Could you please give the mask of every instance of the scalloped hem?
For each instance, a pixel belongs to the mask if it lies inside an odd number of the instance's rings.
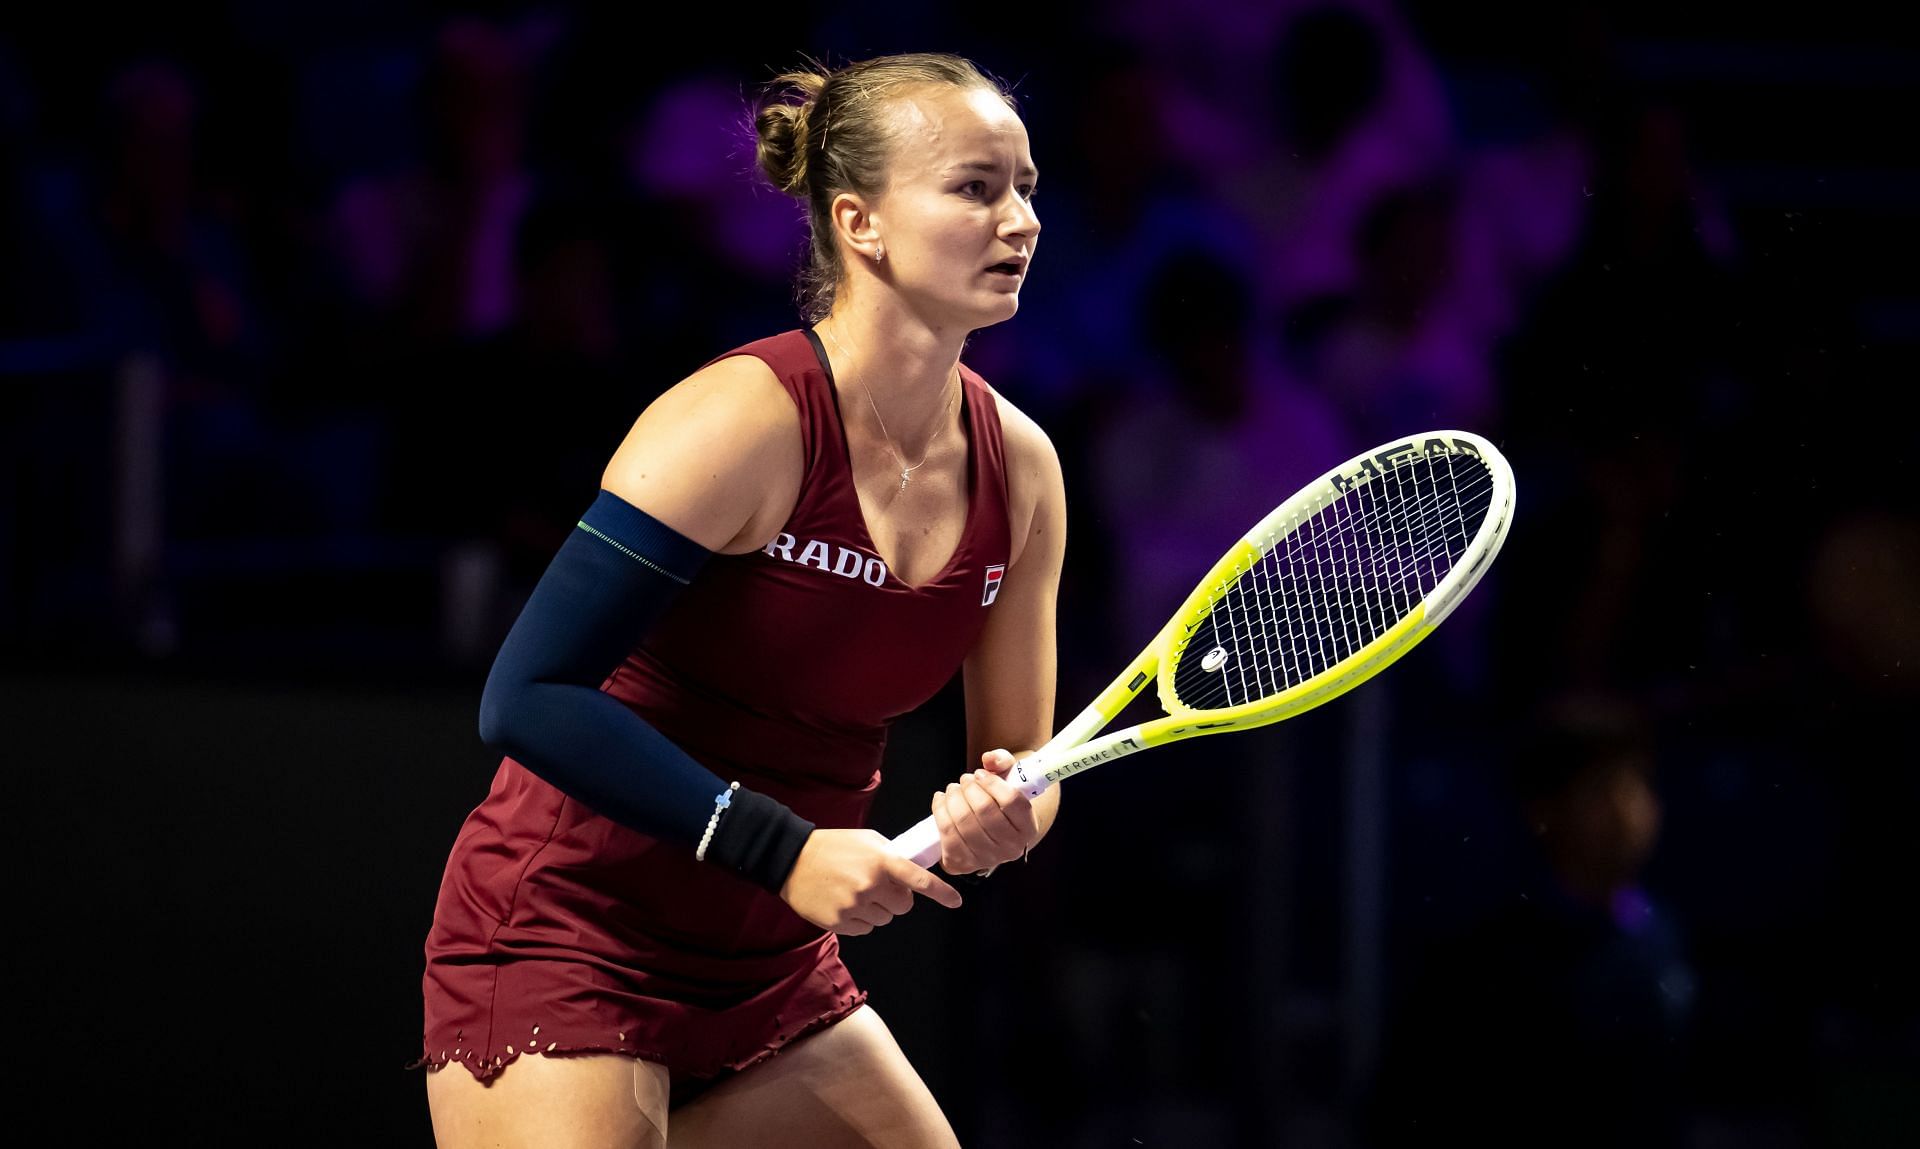
[[[862,990],[849,995],[847,1000],[799,1027],[793,1033],[779,1035],[760,1050],[744,1059],[727,1064],[725,1072],[741,1072],[773,1057],[792,1044],[826,1029],[867,1004],[868,994]]]
[[[425,1055],[404,1066],[405,1070],[423,1069],[428,1072],[436,1072],[453,1064],[463,1065],[481,1085],[489,1085],[503,1073],[506,1067],[528,1054],[557,1057],[614,1054],[667,1065],[669,1060],[663,1055],[628,1045],[619,1046],[582,1044],[570,1044],[563,1047],[557,1042],[551,1042],[546,1047],[519,1049],[509,1046],[509,1053],[475,1058],[480,1050],[455,1050],[436,1055]]]
[[[525,1047],[505,1046],[506,1052],[487,1056],[484,1050],[456,1045],[453,1049],[425,1054],[404,1066],[404,1070],[422,1069],[434,1073],[453,1063],[464,1066],[481,1085],[490,1085],[510,1065],[526,1054],[557,1057],[614,1054],[665,1065],[677,1083],[697,1084],[700,1089],[773,1058],[784,1049],[835,1024],[868,1003],[868,993],[857,989],[834,1007],[787,1033],[779,1034],[760,1049],[743,1058],[723,1063],[716,1072],[702,1073],[676,1066],[673,1057],[623,1041],[616,1045],[551,1040],[543,1046],[536,1040]]]

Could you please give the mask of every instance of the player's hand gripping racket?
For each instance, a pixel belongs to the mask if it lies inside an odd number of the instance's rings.
[[[1276,507],[1220,558],[1145,650],[1094,701],[1046,744],[1013,767],[1008,779],[1031,797],[1069,776],[1148,748],[1178,740],[1273,723],[1330,701],[1382,671],[1432,631],[1477,583],[1502,545],[1512,516],[1515,493],[1511,468],[1490,442],[1470,432],[1438,431],[1388,444],[1342,464]],[[923,867],[940,859],[939,829],[931,816],[892,840],[893,847]],[[1165,716],[1095,738],[1135,697],[1154,678]]]

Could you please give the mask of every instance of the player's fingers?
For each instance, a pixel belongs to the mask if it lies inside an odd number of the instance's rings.
[[[982,788],[995,800],[1004,816],[1019,834],[1022,842],[1030,842],[1036,831],[1036,823],[1032,812],[1031,801],[1020,789],[999,776],[985,771],[976,775]]]
[[[895,916],[908,912],[912,907],[914,899],[914,890],[898,876],[893,866],[889,863],[869,898],[876,906]]]
[[[901,858],[892,868],[898,878],[907,888],[920,895],[928,897],[951,909],[958,909],[962,903],[961,895],[955,888],[926,869],[916,865],[909,859]]]
[[[977,772],[961,782],[961,791],[975,819],[994,851],[1004,850],[1007,843],[1019,841],[1017,828],[1009,819],[1001,804],[982,780],[993,776]]]
[[[948,873],[972,873],[987,865],[974,857],[974,848],[963,835],[958,820],[968,817],[968,808],[962,803],[955,805],[954,785],[946,791],[936,792],[932,801],[933,818],[941,835],[942,852],[939,864]]]
[[[998,813],[998,807],[974,781],[950,784],[946,797],[949,813],[958,835],[974,858],[976,869],[989,864],[1001,851],[990,828],[981,821],[983,813],[989,814],[1004,827],[1004,820]]]
[[[947,802],[947,794],[943,791],[935,791],[930,804],[930,810],[940,836],[942,851],[940,863],[949,872],[961,872],[957,867],[960,860],[959,853],[967,848],[959,840]]]
[[[1004,749],[995,749],[983,753],[981,759],[982,768],[990,773],[1004,777],[1009,773],[1016,763],[1016,758],[1012,753]]]

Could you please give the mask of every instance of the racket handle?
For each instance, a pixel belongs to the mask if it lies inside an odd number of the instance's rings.
[[[890,840],[893,849],[923,868],[932,867],[941,857],[939,830],[934,818],[930,815],[916,825]],[[1007,779],[1018,787],[1030,798],[1036,797],[1052,785],[1035,769],[1026,769],[1041,757],[1036,753],[1017,765]]]
[[[931,868],[941,857],[939,830],[934,819],[929,815],[919,823],[892,839],[891,844],[895,851],[907,857],[916,864],[924,868]]]

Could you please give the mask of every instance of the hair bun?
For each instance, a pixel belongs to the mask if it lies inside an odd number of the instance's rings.
[[[765,177],[780,191],[803,200],[808,196],[807,156],[812,113],[828,82],[827,75],[816,71],[794,71],[777,76],[769,85],[769,96],[755,112],[756,160]]]

